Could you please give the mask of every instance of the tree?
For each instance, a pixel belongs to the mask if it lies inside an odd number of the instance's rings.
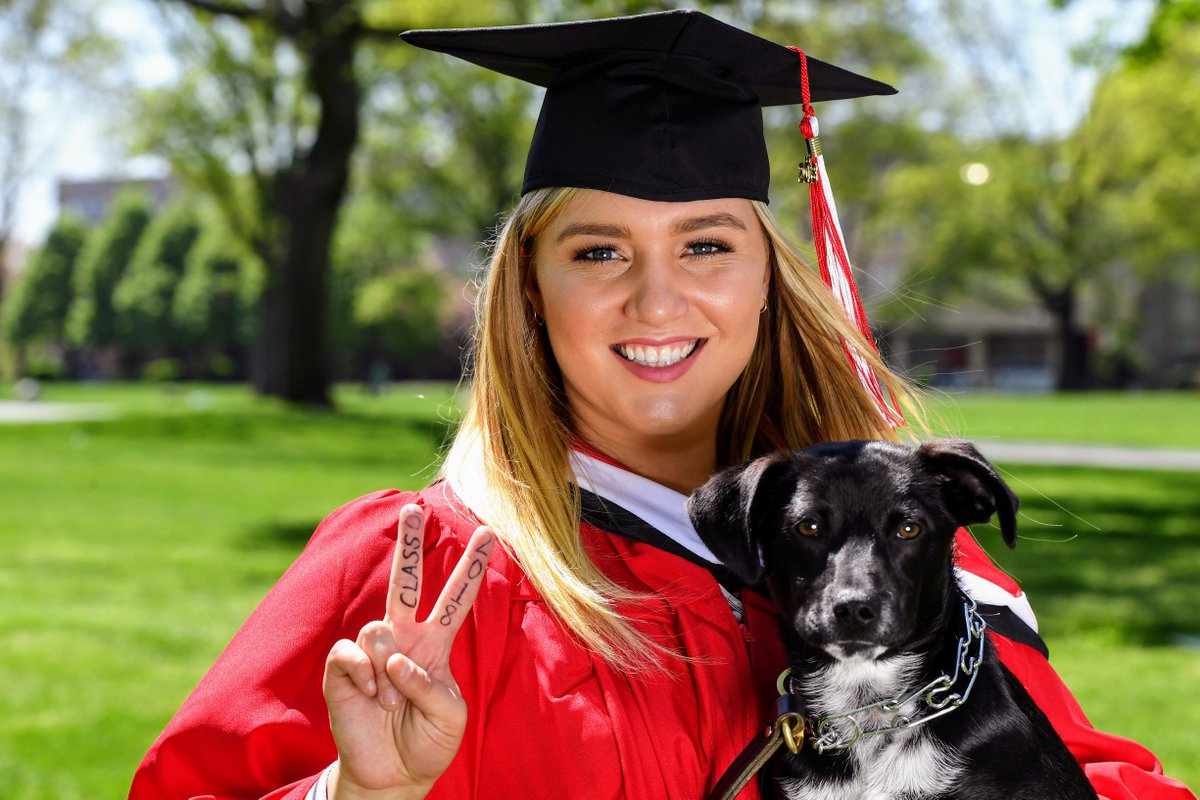
[[[148,200],[141,193],[125,191],[116,198],[107,218],[88,236],[73,278],[74,295],[67,322],[67,338],[78,347],[99,348],[117,344],[117,325],[113,301],[116,289],[151,218]]]
[[[448,283],[444,275],[419,267],[408,267],[370,280],[360,285],[354,299],[354,318],[368,337],[368,347],[375,361],[386,361],[389,355],[396,359],[404,370],[410,374],[427,375],[434,365],[430,363],[445,337],[446,307],[449,296]]]
[[[188,256],[201,232],[201,225],[191,197],[174,203],[153,218],[134,252],[130,263],[117,285],[113,297],[117,339],[129,355],[163,354],[178,343],[172,311],[176,290],[185,270]]]
[[[112,67],[119,62],[115,46],[95,22],[92,4],[67,3],[56,0],[9,0],[0,4],[0,62],[5,66],[0,72],[0,298],[4,293],[3,281],[6,274],[6,250],[13,231],[20,193],[38,160],[37,135],[31,129],[38,94],[53,92],[61,103],[65,92],[78,88],[96,89],[103,86]]]
[[[42,343],[60,347],[65,341],[66,320],[73,297],[72,287],[75,267],[87,233],[84,223],[73,216],[62,216],[50,231],[45,242],[34,255],[3,302],[2,330],[4,338],[17,349],[16,371],[20,375],[24,370],[24,349],[30,345]]]
[[[903,247],[911,264],[910,275],[924,282],[924,292],[949,299],[964,295],[1007,298],[1012,302],[1035,300],[1054,318],[1059,355],[1056,387],[1065,390],[1088,388],[1094,381],[1090,330],[1101,326],[1112,333],[1125,326],[1115,292],[1195,263],[1200,240],[1189,214],[1200,200],[1200,147],[1193,133],[1200,122],[1200,37],[1195,26],[1181,25],[1173,37],[1158,37],[1153,61],[1127,57],[1099,82],[1086,117],[1068,134],[1035,139],[1013,133],[970,142],[950,132],[931,136],[927,159],[897,169],[887,180],[886,213],[879,221]],[[1084,307],[1089,305],[1104,312],[1087,317]]]
[[[1122,63],[1098,84],[1088,115],[1074,136],[1074,147],[1089,154],[1089,160],[1081,165],[1079,180],[1089,192],[1109,186],[1113,220],[1119,220],[1131,243],[1126,257],[1146,276],[1195,268],[1200,252],[1200,229],[1195,223],[1193,210],[1200,202],[1200,114],[1200,2],[1164,2],[1144,42],[1130,49]]]
[[[207,0],[169,0],[197,11],[205,34],[203,64],[186,79],[198,92],[160,92],[149,101],[155,118],[186,119],[187,126],[171,125],[162,140],[177,167],[223,200],[231,230],[250,246],[265,266],[252,380],[257,391],[296,402],[325,405],[329,403],[326,349],[326,296],[331,243],[359,135],[363,88],[356,59],[364,43],[374,37],[395,38],[401,30],[369,23],[366,3],[353,0],[295,3]],[[227,157],[236,156],[247,178],[240,181]],[[196,112],[205,103],[217,113]],[[206,67],[213,82],[197,74]],[[170,135],[184,138],[172,144]]]
[[[1055,319],[1059,354],[1056,387],[1065,390],[1088,388],[1092,383],[1086,327],[1081,320],[1081,297],[1108,268],[1115,253],[1117,231],[1109,224],[1104,196],[1085,192],[1070,177],[1077,168],[1064,158],[1071,151],[1059,142],[1035,142],[1014,136],[979,145],[964,145],[945,135],[933,162],[901,167],[888,179],[890,217],[885,221],[905,244],[911,275],[919,276],[925,293],[944,299],[966,296],[987,298],[993,304],[1033,298]]]
[[[183,276],[175,293],[172,316],[180,341],[191,354],[189,371],[193,377],[234,377],[243,362],[242,353],[253,337],[255,322],[252,311],[261,287],[261,270],[256,267],[253,257],[249,256],[217,228],[207,229],[189,252]]]
[[[536,109],[533,86],[441,54],[422,54],[395,72],[396,77],[383,79],[377,90],[380,96],[369,110],[372,124],[362,158],[373,166],[363,174],[364,191],[390,202],[396,216],[405,226],[448,236],[460,236],[475,242],[487,240],[500,214],[514,204],[521,185],[526,149],[533,130]]]
[[[1111,175],[1112,189],[1108,194],[1111,220],[1121,227],[1127,242],[1122,255],[1133,280],[1126,280],[1136,301],[1117,305],[1120,314],[1109,314],[1116,322],[1106,340],[1106,366],[1136,375],[1139,367],[1147,368],[1146,382],[1172,384],[1187,382],[1188,364],[1200,347],[1196,326],[1171,308],[1185,309],[1187,300],[1175,299],[1181,293],[1195,293],[1200,287],[1200,234],[1192,212],[1200,203],[1200,142],[1195,133],[1200,124],[1200,1],[1177,0],[1161,4],[1144,41],[1129,50],[1119,66],[1099,83],[1088,116],[1077,137],[1093,153],[1092,170],[1080,177],[1085,182],[1095,182],[1097,171]]]

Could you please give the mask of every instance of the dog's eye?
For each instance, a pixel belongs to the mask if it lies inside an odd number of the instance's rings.
[[[897,529],[897,535],[903,539],[912,539],[918,536],[922,531],[922,526],[915,522],[904,522]]]
[[[803,536],[814,536],[820,533],[820,526],[817,520],[811,517],[804,517],[796,524],[795,528],[798,533]]]

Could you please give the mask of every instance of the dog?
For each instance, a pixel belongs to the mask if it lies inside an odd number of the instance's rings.
[[[1097,797],[1078,764],[1014,675],[1001,663],[984,632],[984,621],[955,578],[952,543],[959,526],[987,522],[996,514],[1004,543],[1015,546],[1017,498],[991,465],[968,441],[942,439],[910,447],[881,441],[850,440],[764,456],[717,473],[687,499],[688,515],[704,543],[747,585],[765,587],[780,611],[782,635],[791,666],[782,691],[793,696],[804,710],[807,744],[779,759],[775,772],[783,795],[791,800],[922,800],[932,798],[971,800],[1070,800]]]

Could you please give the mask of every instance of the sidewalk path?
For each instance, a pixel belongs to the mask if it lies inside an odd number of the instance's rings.
[[[112,418],[116,412],[114,405],[102,403],[26,401],[4,400],[0,402],[0,424],[9,423],[47,423],[80,420],[98,420]]]
[[[1068,465],[1144,469],[1185,470],[1200,470],[1200,450],[1190,450],[1112,445],[979,440],[975,442],[983,454],[993,461],[1033,464]]]
[[[1110,445],[975,439],[981,452],[991,460],[1011,463],[1089,466],[1122,468],[1200,471],[1200,450],[1191,450]],[[106,403],[0,401],[0,424],[37,422],[42,423],[108,419],[116,414],[115,406]]]

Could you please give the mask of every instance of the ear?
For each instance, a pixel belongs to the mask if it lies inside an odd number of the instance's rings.
[[[539,318],[544,317],[543,299],[539,288],[534,270],[531,267],[526,274],[523,287],[526,297],[535,316]]]
[[[993,467],[970,442],[958,439],[942,439],[924,443],[917,449],[917,455],[927,470],[938,479],[945,503],[961,526],[988,522],[993,514],[997,514],[1003,540],[1010,548],[1016,545],[1016,513],[1019,503],[1017,496],[1012,492]]]
[[[745,462],[717,473],[691,494],[685,505],[689,518],[704,544],[736,575],[748,585],[761,583],[764,573],[757,539],[754,534],[753,513],[756,498],[769,482],[769,476],[787,461],[787,453],[776,453]]]

